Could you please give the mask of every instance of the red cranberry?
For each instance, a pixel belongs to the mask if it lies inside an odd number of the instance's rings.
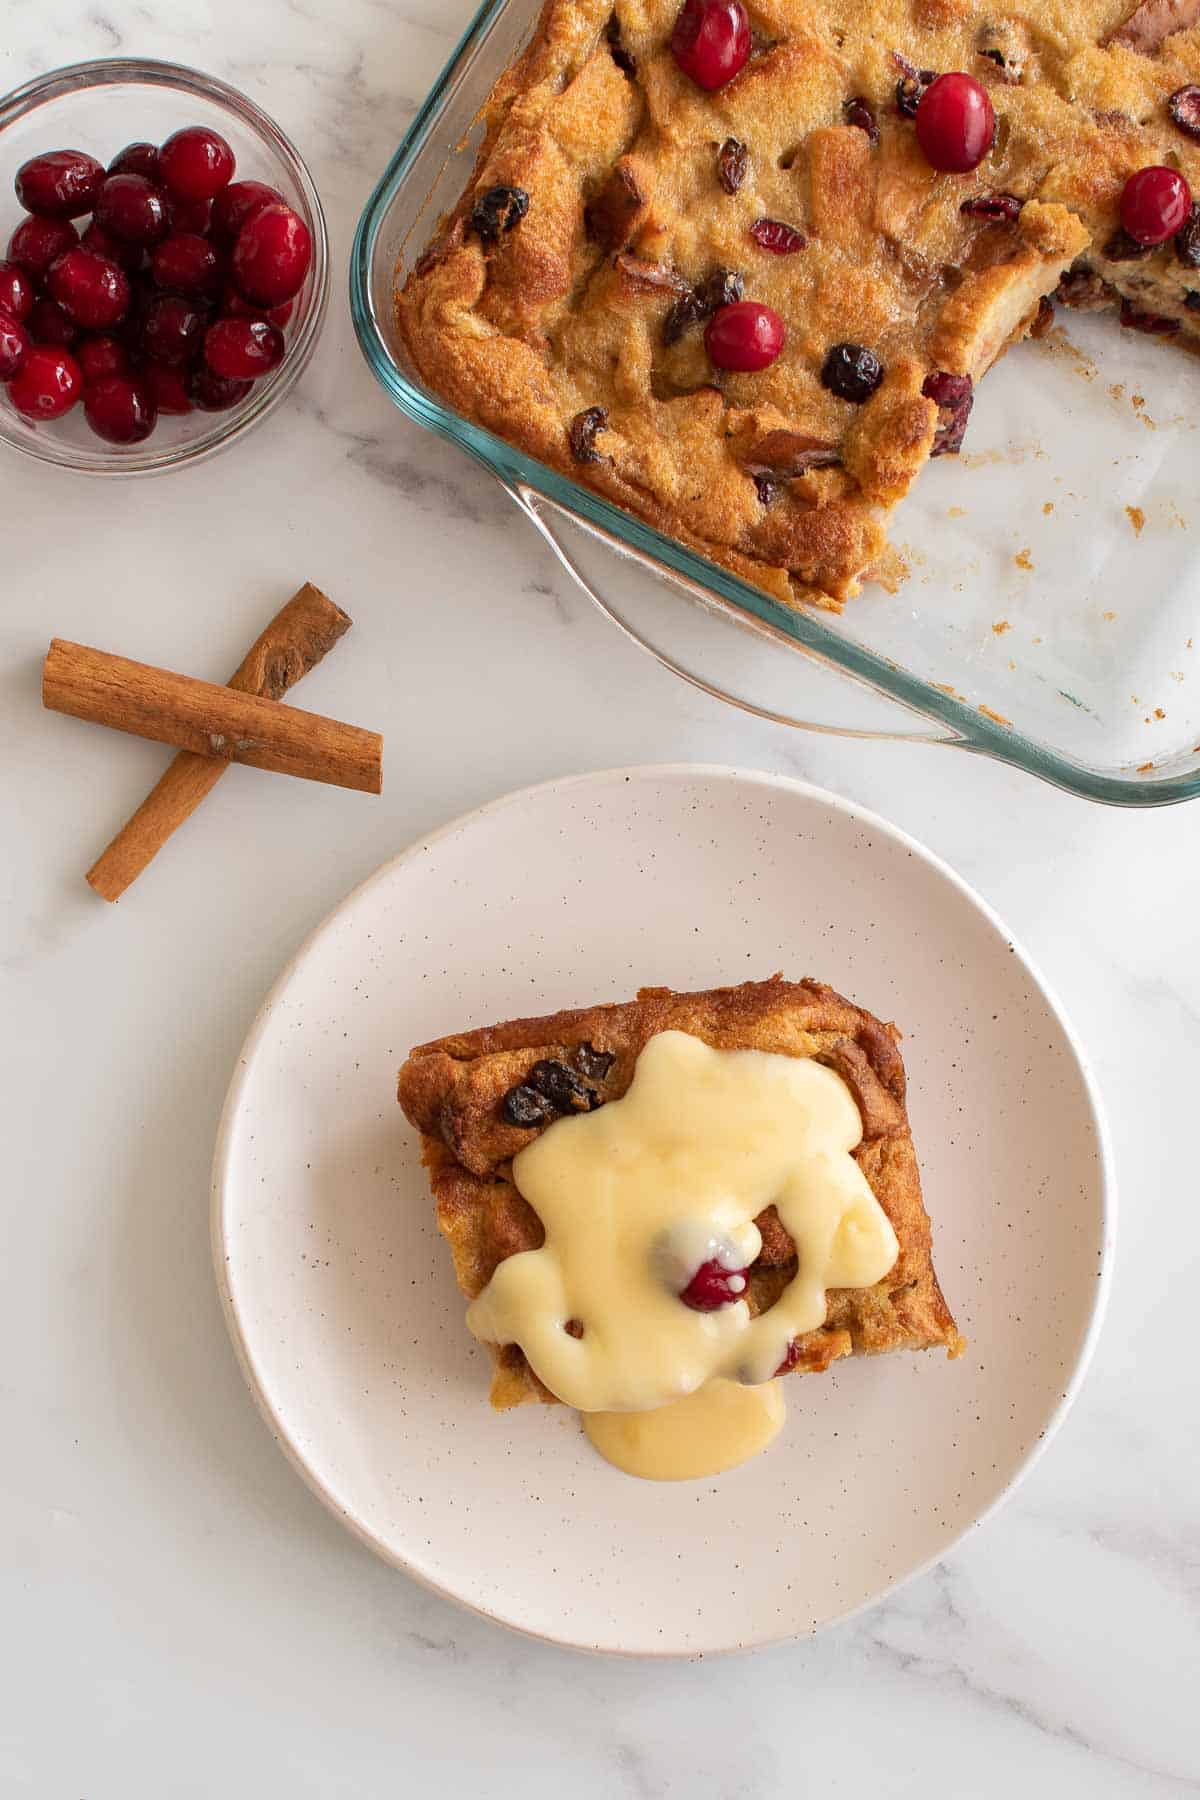
[[[131,173],[139,175],[153,183],[159,183],[159,151],[156,145],[143,141],[136,141],[124,147],[113,159],[108,166],[107,174]]]
[[[192,233],[206,236],[210,230],[212,205],[208,200],[197,201],[168,196],[168,214],[171,233]]]
[[[117,264],[131,274],[139,269],[143,254],[141,246],[124,243],[107,232],[93,219],[85,229],[81,241],[84,247]]]
[[[17,198],[28,212],[49,216],[73,218],[90,212],[105,171],[96,159],[77,149],[44,153],[29,160],[19,168],[15,180]]]
[[[141,376],[150,390],[159,413],[175,415],[186,414],[192,410],[192,404],[183,373],[164,364],[151,361],[146,364]]]
[[[220,320],[208,329],[204,343],[204,355],[209,367],[216,373],[231,379],[253,379],[274,369],[282,359],[285,351],[284,337],[276,327],[261,319],[230,318]]]
[[[249,179],[232,183],[221,191],[213,201],[211,216],[211,233],[214,238],[232,243],[253,212],[268,204],[284,204],[283,197],[278,191],[261,182]]]
[[[130,298],[130,285],[126,273],[116,264],[79,245],[68,251],[52,265],[47,277],[47,291],[60,304],[75,323],[87,329],[104,329],[117,323],[127,310]]]
[[[98,189],[104,179],[104,166],[80,149],[50,149],[41,157],[32,157],[16,171],[16,196],[27,212],[41,212],[45,218],[76,220],[82,212],[90,212]]]
[[[752,46],[749,19],[741,0],[687,0],[677,17],[671,39],[671,50],[678,67],[703,89],[711,91],[722,87],[735,77],[747,61]]]
[[[35,287],[28,273],[13,262],[0,262],[0,309],[19,321],[27,318],[33,306],[35,298]]]
[[[179,366],[191,360],[200,348],[206,322],[205,315],[193,300],[179,296],[162,296],[151,301],[145,312],[141,329],[141,346],[147,356],[172,366]]]
[[[76,403],[82,388],[82,375],[78,364],[67,350],[35,345],[29,351],[9,389],[14,405],[21,414],[33,422],[59,418]]]
[[[226,410],[237,404],[250,393],[253,385],[251,381],[230,379],[217,374],[201,361],[192,371],[188,385],[188,393],[194,405],[204,411],[216,412]]]
[[[74,352],[81,369],[85,385],[111,375],[124,375],[130,372],[129,355],[124,345],[112,335],[100,334],[86,337],[79,342]]]
[[[266,306],[273,306],[292,298],[302,286],[310,266],[312,247],[311,235],[303,220],[290,208],[281,204],[271,204],[255,211],[241,229],[232,252],[232,269],[235,282],[247,298]]]
[[[711,1311],[744,1297],[747,1284],[745,1270],[730,1270],[714,1258],[701,1264],[679,1296],[684,1304],[697,1311]]]
[[[102,228],[125,243],[148,246],[167,234],[169,224],[166,201],[162,190],[143,176],[131,172],[107,176],[99,191],[95,206],[95,218]]]
[[[152,250],[150,262],[151,274],[158,287],[179,293],[191,293],[210,288],[219,273],[219,258],[216,250],[205,237],[191,232],[181,232],[169,236]]]
[[[153,431],[157,415],[153,393],[145,382],[136,377],[114,374],[103,377],[85,389],[84,408],[88,423],[95,434],[111,442],[125,444],[140,442]]]
[[[1158,245],[1176,234],[1188,220],[1192,204],[1190,189],[1181,175],[1169,167],[1156,165],[1140,169],[1127,180],[1121,196],[1120,214],[1123,227],[1136,242],[1144,246]]]
[[[775,1371],[775,1377],[780,1377],[794,1370],[800,1361],[800,1345],[798,1340],[792,1338],[787,1346],[780,1364]]]
[[[8,246],[8,259],[39,280],[43,277],[52,262],[78,242],[78,235],[73,225],[67,220],[30,216],[21,221],[13,233]]]
[[[928,162],[936,169],[947,172],[965,173],[977,167],[992,148],[996,126],[994,110],[988,92],[972,77],[960,71],[939,75],[923,92],[916,112],[915,126],[918,143]]]
[[[705,341],[710,359],[719,368],[749,372],[762,370],[775,361],[783,349],[786,333],[783,320],[770,307],[758,302],[744,300],[719,308],[705,328]]]
[[[166,140],[160,150],[160,176],[171,194],[189,200],[210,200],[231,181],[235,166],[234,154],[226,139],[207,127],[195,126],[177,131]]]
[[[23,324],[7,312],[0,311],[0,382],[8,382],[17,374],[32,346],[30,337]]]
[[[281,328],[287,324],[294,309],[294,302],[290,300],[268,309],[253,304],[245,299],[231,282],[227,282],[222,292],[220,305],[221,315],[232,318],[265,318],[272,324]]]
[[[29,332],[34,341],[41,345],[59,348],[67,348],[73,345],[79,334],[79,329],[60,304],[46,296],[35,303],[27,322]]]

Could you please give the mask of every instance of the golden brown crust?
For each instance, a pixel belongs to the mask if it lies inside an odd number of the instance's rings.
[[[932,1268],[930,1232],[905,1105],[905,1073],[895,1030],[817,981],[789,982],[776,978],[687,995],[661,988],[642,989],[635,1001],[512,1021],[416,1046],[399,1073],[398,1096],[408,1120],[420,1131],[441,1230],[450,1244],[459,1286],[470,1299],[482,1290],[504,1257],[543,1243],[542,1225],[511,1179],[511,1160],[539,1131],[511,1125],[502,1114],[503,1096],[526,1079],[535,1063],[548,1057],[587,1071],[586,1079],[602,1103],[626,1092],[645,1042],[661,1030],[684,1030],[715,1048],[751,1048],[821,1060],[842,1075],[863,1117],[863,1139],[854,1155],[898,1236],[900,1255],[885,1280],[872,1289],[830,1291],[826,1324],[796,1341],[796,1368],[813,1371],[842,1356],[939,1345],[955,1356],[963,1345]],[[795,1271],[794,1247],[773,1206],[757,1218],[763,1250],[750,1272],[748,1302],[755,1313],[772,1304]],[[553,1400],[515,1346],[497,1347],[492,1402],[502,1407],[529,1399]]]
[[[1026,334],[1066,269],[1094,263],[1118,292],[1200,342],[1200,315],[1185,302],[1193,273],[1167,247],[1130,263],[1104,262],[1124,180],[1143,163],[1170,161],[1200,187],[1200,150],[1171,124],[1166,103],[1173,90],[1200,77],[1199,0],[1032,0],[986,15],[965,0],[884,0],[850,9],[826,0],[757,0],[750,10],[759,48],[731,84],[707,95],[677,70],[668,45],[680,0],[547,0],[529,47],[497,85],[485,111],[487,132],[469,190],[396,296],[397,326],[422,376],[464,414],[779,597],[840,605],[884,554],[886,517],[932,452],[938,411],[921,387],[937,371],[980,378],[1008,345]],[[999,121],[995,149],[970,176],[941,175],[927,164],[895,99],[902,62],[921,68],[968,71],[987,85]],[[732,270],[786,321],[789,341],[777,362],[757,374],[721,373],[706,358],[702,323],[663,333],[678,298],[719,270]],[[838,398],[819,379],[826,351],[842,340],[869,346],[885,365],[885,381],[863,406]],[[833,448],[837,462],[756,480],[752,447],[774,431]],[[517,226],[485,244],[470,222],[476,198],[495,185],[522,187],[530,207]],[[752,239],[749,227],[764,217],[797,226],[807,245],[793,255],[771,255]],[[963,214],[962,201],[999,191],[1026,203],[1014,222]],[[595,407],[607,416],[590,441],[597,460],[579,461],[571,448],[571,420]],[[731,138],[745,148],[745,173],[731,194],[719,174],[719,149]],[[879,141],[845,120],[845,102],[863,97],[873,110]]]

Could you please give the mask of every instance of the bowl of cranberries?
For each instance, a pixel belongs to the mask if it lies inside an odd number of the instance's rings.
[[[215,79],[171,64],[117,58],[59,69],[0,100],[0,439],[29,456],[91,474],[153,474],[203,458],[237,438],[281,403],[311,357],[323,318],[328,292],[328,248],[321,204],[304,162],[276,125],[248,99]]]

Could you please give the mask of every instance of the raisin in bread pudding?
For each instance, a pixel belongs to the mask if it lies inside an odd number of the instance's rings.
[[[528,48],[497,84],[484,111],[486,133],[470,186],[396,295],[397,327],[422,377],[460,412],[782,599],[838,606],[872,574],[887,579],[886,517],[929,457],[958,451],[979,379],[1011,343],[1050,321],[1050,295],[1084,307],[1120,306],[1123,324],[1194,343],[1200,330],[1200,219],[1188,186],[1200,180],[1200,0],[1053,0],[987,9],[968,0],[686,0],[547,0]]]
[[[512,1161],[559,1121],[592,1113],[627,1096],[643,1051],[662,1034],[683,1033],[713,1049],[767,1051],[786,1058],[812,1060],[838,1075],[858,1112],[851,1137],[853,1160],[894,1232],[895,1258],[883,1279],[870,1286],[828,1290],[821,1324],[788,1342],[779,1372],[824,1370],[838,1357],[941,1346],[953,1357],[963,1345],[931,1264],[931,1236],[905,1104],[905,1073],[894,1029],[812,979],[793,983],[778,978],[687,995],[662,988],[643,989],[635,1001],[524,1019],[445,1038],[414,1048],[399,1075],[399,1104],[419,1132],[436,1202],[438,1226],[450,1244],[459,1287],[474,1302],[506,1259],[544,1244],[543,1222],[515,1183]],[[773,1204],[753,1219],[761,1246],[741,1288],[714,1264],[697,1270],[684,1293],[687,1304],[702,1307],[744,1297],[752,1319],[776,1305],[797,1274],[796,1247]],[[528,1400],[555,1401],[517,1344],[493,1342],[492,1405],[502,1409]],[[689,1294],[694,1282],[722,1283],[726,1291]],[[581,1336],[587,1326],[568,1320],[564,1328]]]

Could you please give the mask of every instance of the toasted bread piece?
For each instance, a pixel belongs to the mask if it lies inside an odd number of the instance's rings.
[[[503,1116],[504,1097],[543,1059],[559,1061],[575,1072],[601,1105],[626,1093],[641,1049],[653,1035],[666,1030],[685,1031],[717,1049],[754,1049],[820,1060],[843,1077],[859,1109],[864,1134],[854,1156],[894,1229],[900,1246],[898,1259],[884,1280],[871,1289],[830,1290],[825,1324],[795,1341],[794,1368],[818,1372],[842,1356],[941,1346],[954,1357],[964,1345],[933,1271],[930,1232],[905,1105],[905,1077],[897,1031],[813,979],[792,983],[779,978],[687,995],[663,988],[643,988],[635,1001],[512,1021],[416,1046],[399,1073],[398,1098],[407,1118],[421,1132],[423,1159],[430,1173],[440,1229],[449,1242],[460,1289],[471,1299],[483,1290],[502,1259],[543,1243],[542,1223],[512,1181],[512,1158],[547,1126],[516,1127]],[[748,1300],[752,1313],[768,1309],[796,1270],[794,1245],[772,1206],[757,1218],[763,1249],[750,1271]],[[492,1404],[500,1409],[529,1400],[554,1401],[516,1345],[496,1346]]]

